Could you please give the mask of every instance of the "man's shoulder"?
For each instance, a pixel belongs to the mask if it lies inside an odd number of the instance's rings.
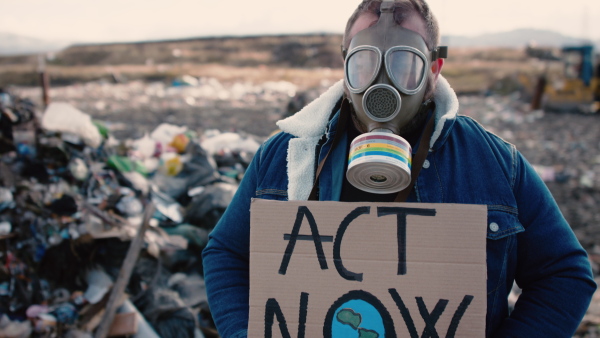
[[[260,163],[264,163],[266,161],[271,162],[274,160],[284,160],[287,158],[287,154],[290,140],[296,138],[296,137],[288,133],[279,130],[274,132],[273,132],[261,146],[258,154],[260,161]]]
[[[478,121],[473,118],[469,116],[463,115],[458,115],[456,119],[457,125],[455,127],[456,131],[460,132],[468,137],[475,137],[480,139],[484,139],[490,142],[505,146],[510,149],[515,146],[509,142],[505,140],[501,137],[488,129]]]
[[[288,144],[290,140],[297,137],[288,133],[280,130],[276,130],[271,134],[263,144],[263,149],[269,149],[278,148],[283,146],[287,147]]]

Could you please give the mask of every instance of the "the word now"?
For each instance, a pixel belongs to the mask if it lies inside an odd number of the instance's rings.
[[[386,338],[395,338],[397,333],[393,320],[389,312],[381,302],[373,295],[363,290],[355,290],[347,293],[335,301],[330,307],[325,318],[323,328],[323,337],[332,338],[332,324],[336,310],[343,304],[351,300],[362,300],[373,306],[382,317]],[[420,315],[425,324],[421,337],[429,337],[433,338],[440,337],[437,331],[436,324],[450,301],[441,298],[430,313],[421,297],[415,297]],[[291,338],[286,320],[279,304],[275,298],[268,298],[265,307],[265,321],[264,334],[265,338],[271,338],[273,334],[273,325],[276,317],[281,335],[285,338]],[[399,310],[411,338],[419,338],[413,319],[400,294],[393,288],[389,288],[389,293]],[[444,336],[448,338],[454,337],[461,319],[474,298],[472,295],[465,295],[453,314],[450,324]],[[297,332],[297,338],[305,338],[306,322],[308,311],[309,294],[301,291],[299,307],[299,318]]]

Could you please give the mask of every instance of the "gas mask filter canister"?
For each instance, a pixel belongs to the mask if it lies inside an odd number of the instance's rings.
[[[370,132],[358,136],[351,143],[348,161],[347,179],[354,186],[366,192],[382,194],[397,192],[405,188],[411,182],[411,146],[406,140],[399,136],[389,132]]]

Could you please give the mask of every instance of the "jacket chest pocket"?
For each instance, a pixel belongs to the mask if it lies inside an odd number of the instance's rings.
[[[516,235],[526,230],[519,221],[516,214],[499,210],[493,210],[494,206],[488,206],[487,239],[487,248],[488,292],[493,291],[503,284],[506,279],[507,275],[514,275],[514,270],[516,266],[516,246],[517,244]]]
[[[487,235],[486,252],[487,250],[487,268],[488,316],[493,315],[491,312],[502,311],[506,311],[508,290],[512,287],[512,282],[515,274],[517,254],[517,234],[525,231],[516,214],[508,211],[497,209],[504,209],[503,207],[493,206],[488,206]]]
[[[500,240],[519,233],[525,231],[525,229],[521,224],[516,214],[511,212],[500,210],[496,210],[497,206],[488,206],[488,213],[487,236],[487,240]]]

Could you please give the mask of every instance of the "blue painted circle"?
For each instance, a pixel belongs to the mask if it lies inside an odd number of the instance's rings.
[[[353,299],[344,303],[336,309],[333,318],[331,325],[332,338],[359,338],[359,329],[365,329],[376,332],[379,338],[385,337],[385,330],[382,316],[376,308],[368,302],[360,299]],[[360,314],[360,323],[356,329],[351,325],[341,322],[337,319],[340,311],[345,309],[351,309],[356,314]]]

